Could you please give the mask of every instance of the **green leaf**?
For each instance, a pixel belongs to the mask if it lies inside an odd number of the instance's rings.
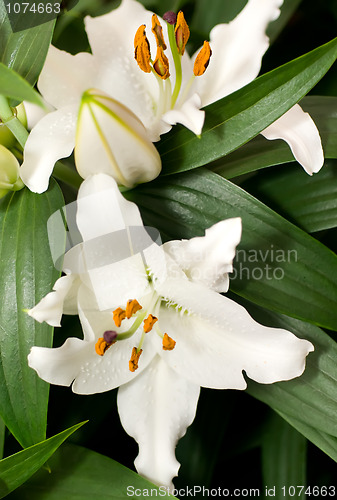
[[[41,106],[43,105],[40,95],[30,86],[30,84],[14,71],[9,68],[2,63],[0,63],[0,94],[8,98],[16,99],[20,101],[26,100],[32,102]]]
[[[270,489],[270,487],[275,488],[276,498],[281,497],[283,486],[287,491],[290,486],[295,487],[296,491],[296,498],[305,499],[304,490],[301,493],[298,487],[302,486],[306,487],[306,455],[307,443],[306,439],[283,419],[273,412],[270,418],[262,445],[262,464],[263,484]]]
[[[235,3],[231,0],[212,0],[212,9],[206,0],[200,0],[196,2],[196,6],[191,24],[191,29],[198,30],[203,33],[208,34],[214,26],[220,23],[227,23],[233,20],[241,11],[247,3],[247,0],[237,0]]]
[[[26,29],[24,31],[20,31],[13,33],[8,17],[5,6],[6,0],[0,0],[0,61],[18,73],[32,85],[34,85],[39,75],[44,63],[50,43],[55,22],[55,19],[37,26],[33,26],[34,22],[34,16],[25,16],[23,9],[17,16],[17,20],[18,24],[24,24]]]
[[[1,233],[0,254],[0,294],[2,298],[0,310],[0,376],[2,383],[0,394],[0,413],[6,425],[23,447],[30,446],[45,439],[48,396],[49,386],[37,376],[34,370],[28,367],[27,356],[32,345],[52,346],[52,328],[45,323],[41,324],[33,320],[24,310],[31,308],[49,292],[59,275],[52,262],[47,231],[47,221],[50,215],[63,205],[63,198],[60,190],[55,181],[51,181],[49,190],[41,195],[35,194],[26,189],[8,195],[0,201],[0,229]]]
[[[255,196],[262,197],[267,203],[308,232],[313,232],[333,228],[337,226],[337,160],[327,160],[324,166],[320,172],[312,177],[308,176],[302,169],[293,168],[292,166],[273,173],[272,177],[255,178],[247,184],[252,187],[252,191]]]
[[[230,153],[254,137],[282,115],[302,98],[320,79],[326,73],[337,57],[337,38],[330,42],[295,60],[260,77],[241,89],[227,97],[205,108],[206,118],[202,135],[200,139],[183,127],[175,127],[173,131],[162,139],[158,145],[163,163],[163,175],[186,171],[212,162]]]
[[[140,205],[145,223],[153,226],[160,230],[164,238],[187,238],[204,234],[204,230],[220,220],[232,217],[241,217],[243,225],[242,239],[238,249],[231,282],[231,290],[265,307],[332,329],[337,329],[337,311],[335,306],[337,299],[335,280],[337,273],[337,257],[330,250],[298,228],[287,221],[237,186],[211,172],[200,169],[183,175],[161,178],[123,194]]]
[[[227,178],[231,178],[237,176],[271,166],[295,161],[289,147],[284,141],[278,140],[269,141],[260,135],[249,142],[227,156],[216,161],[209,166],[215,172]],[[308,112],[314,120],[318,128],[322,141],[325,158],[337,158],[337,97],[316,97],[308,96],[303,99],[300,104],[304,111]],[[298,164],[297,168],[301,168]]]
[[[48,463],[52,473],[42,469],[31,479],[12,495],[10,499],[31,500],[59,500],[63,498],[67,500],[114,500],[133,497],[159,497],[160,489],[135,473],[111,459],[87,449],[74,445],[66,444],[56,452]],[[165,495],[165,498],[176,498],[170,495]],[[138,489],[138,494],[130,494]],[[145,495],[140,494],[145,490]]]
[[[0,498],[3,498],[20,486],[36,472],[39,470],[48,459],[69,436],[86,422],[82,422],[44,441],[22,451],[8,457],[0,461]]]

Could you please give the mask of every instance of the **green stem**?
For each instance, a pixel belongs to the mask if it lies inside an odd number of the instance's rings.
[[[173,91],[171,103],[171,107],[173,108],[175,104],[179,94],[181,86],[182,80],[182,76],[181,57],[178,50],[176,43],[174,30],[174,26],[168,23],[167,22],[167,26],[170,46],[174,62],[176,74],[175,86]]]
[[[54,166],[53,175],[55,178],[63,182],[76,189],[79,188],[83,180],[77,172],[71,168],[58,161]]]
[[[9,105],[7,100],[4,96],[0,96],[0,119],[7,127],[12,133],[20,144],[23,149],[29,134],[25,127],[20,121],[14,114],[12,109]]]

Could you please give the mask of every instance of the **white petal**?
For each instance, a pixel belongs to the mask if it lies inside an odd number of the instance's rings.
[[[54,111],[54,107],[50,106],[44,99],[44,108],[36,104],[32,103],[28,101],[24,101],[24,108],[26,113],[27,119],[27,129],[31,131],[43,117],[49,112]]]
[[[201,134],[204,122],[205,116],[205,112],[200,110],[202,106],[201,100],[198,94],[194,93],[187,101],[186,100],[180,108],[171,110],[167,112],[163,115],[163,120],[171,125],[179,123],[183,125],[189,129],[197,135]]]
[[[228,273],[233,271],[232,262],[235,256],[236,247],[239,243],[241,238],[241,218],[234,218],[218,222],[207,230],[204,237],[196,237],[189,240],[173,241],[164,244],[164,249],[179,265],[184,271],[191,281],[202,283],[207,287],[219,292],[227,292],[229,285],[229,280]]]
[[[295,105],[282,116],[261,133],[266,138],[270,140],[279,139],[285,140],[289,145],[295,158],[302,166],[307,173],[311,175],[319,171],[323,165],[324,161],[324,156],[320,136],[315,124],[309,114],[303,111],[299,105]]]
[[[28,357],[28,365],[35,370],[40,377],[47,382],[52,384],[64,386],[69,386],[77,376],[85,362],[93,357],[92,350],[92,345],[77,338],[68,338],[64,344],[58,348],[53,348],[33,347]]]
[[[199,386],[183,379],[167,366],[160,358],[156,357],[148,368],[134,380],[121,387],[118,392],[118,409],[122,424],[127,433],[139,443],[139,454],[135,461],[136,469],[140,474],[156,484],[172,488],[172,478],[177,475],[180,466],[175,457],[175,449],[178,439],[182,437],[194,419],[199,395]]]
[[[212,50],[212,56],[208,67],[203,76],[195,78],[194,89],[201,97],[203,107],[226,96],[244,86],[254,79],[258,74],[260,70],[262,57],[267,49],[269,44],[268,37],[264,34],[269,23],[277,18],[280,12],[279,8],[284,0],[249,0],[239,15],[230,24],[220,24],[214,27],[210,34],[210,43]]]
[[[129,109],[100,91],[93,89],[84,95],[80,109],[76,135],[75,158],[76,167],[83,178],[96,173],[105,173],[110,175],[120,184],[131,188],[138,183],[149,182],[158,176],[161,170],[161,159],[155,147],[148,138],[146,130],[143,124]]]
[[[55,164],[58,159],[70,156],[74,147],[77,116],[77,106],[68,106],[48,114],[38,122],[31,132],[27,140],[24,150],[24,161],[20,170],[20,175],[23,181],[29,188],[32,192],[43,193],[48,187],[49,179]]]
[[[74,55],[50,46],[46,60],[38,82],[38,88],[45,99],[57,109],[64,106],[71,105],[79,106],[79,103],[82,93],[89,88],[95,86],[97,70],[93,56],[88,53],[81,53]]]
[[[176,308],[161,308],[159,319],[160,328],[177,342],[173,351],[162,351],[161,354],[174,370],[190,380],[206,387],[221,388],[244,389],[246,384],[241,371],[246,370],[247,376],[260,383],[271,383],[283,380],[288,380],[301,375],[305,367],[305,357],[314,348],[310,342],[296,338],[293,334],[285,330],[265,327],[254,321],[243,307],[231,300],[201,286],[187,281],[167,280],[166,284],[159,287],[159,293],[187,311],[179,313]]]
[[[77,314],[77,293],[80,282],[76,275],[67,275],[69,276],[64,276],[57,280],[53,288],[53,291],[46,295],[35,307],[28,311],[28,314],[36,320],[41,323],[44,321],[50,325],[56,327],[61,326],[61,322],[62,314]]]
[[[77,224],[84,241],[90,240],[108,234],[123,230],[128,226],[138,226],[143,227],[142,220],[137,205],[126,200],[121,194],[115,181],[112,177],[105,174],[97,174],[90,177],[83,182],[79,190],[78,198]]]
[[[99,69],[95,86],[110,95],[133,111],[140,119],[148,130],[152,131],[152,135],[157,136],[156,125],[155,106],[158,100],[159,90],[156,78],[153,74],[144,73],[138,66],[134,58],[134,37],[139,26],[143,24],[147,24],[147,35],[150,41],[153,60],[156,52],[155,42],[151,32],[151,21],[152,13],[146,10],[140,3],[133,0],[123,0],[120,6],[107,14],[93,18],[85,17],[86,30],[93,54]],[[163,24],[164,32],[166,28]]]

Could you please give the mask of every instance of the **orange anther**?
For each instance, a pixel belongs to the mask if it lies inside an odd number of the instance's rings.
[[[165,80],[170,76],[169,69],[169,63],[168,59],[164,53],[163,48],[158,46],[157,51],[155,62],[154,61],[153,67],[156,73],[164,80]]]
[[[142,307],[138,302],[136,299],[132,299],[128,300],[125,311],[126,315],[126,318],[129,319],[134,314],[138,311],[142,309]]]
[[[113,312],[113,318],[114,322],[117,327],[120,327],[122,322],[125,319],[126,315],[126,311],[119,307],[114,311]]]
[[[135,58],[139,66],[144,72],[149,73],[151,72],[150,59],[151,59],[150,48],[149,42],[146,36],[145,25],[141,25],[138,29],[135,36],[134,42],[135,54]]]
[[[203,75],[207,68],[209,64],[210,58],[212,54],[211,48],[209,43],[208,41],[204,41],[204,43],[195,60],[194,67],[193,71],[195,76],[199,76]]]
[[[152,14],[152,31],[155,36],[157,45],[157,47],[162,47],[164,51],[167,47],[164,40],[162,29],[162,27],[160,23],[156,14]]]
[[[103,356],[108,348],[113,344],[109,344],[103,339],[105,338],[99,338],[96,344],[95,345],[95,350],[98,355]]]
[[[169,337],[167,333],[165,333],[163,339],[162,346],[163,344],[163,350],[173,350],[176,344],[176,340],[175,342],[171,337]]]
[[[138,363],[141,353],[142,355],[142,350],[141,348],[138,352],[136,347],[133,347],[131,357],[129,361],[129,369],[131,372],[135,372],[138,368]]]
[[[187,23],[184,17],[183,11],[179,11],[178,15],[177,16],[177,21],[175,29],[175,34],[176,42],[179,54],[183,55],[185,50],[186,45],[188,41],[190,35],[190,31]]]
[[[153,326],[158,319],[154,316],[151,314],[150,314],[147,319],[144,320],[144,324],[143,327],[145,333],[147,333],[151,331],[153,327]]]

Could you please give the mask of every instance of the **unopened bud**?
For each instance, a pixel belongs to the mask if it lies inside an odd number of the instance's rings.
[[[75,161],[78,171],[83,178],[99,173],[104,173],[110,175],[121,185],[132,187],[137,184],[150,181],[157,177],[161,170],[161,159],[156,149],[148,137],[144,125],[132,111],[122,104],[101,91],[94,89],[90,89],[83,94],[78,118],[75,149]]]
[[[0,199],[4,196],[10,191],[16,191],[22,189],[24,185],[19,176],[19,163],[15,157],[7,148],[0,144]]]
[[[9,149],[13,147],[18,143],[15,137],[6,125],[0,121],[0,145],[2,145]],[[25,109],[23,104],[21,103],[18,107],[13,109],[14,114],[26,128],[27,125],[27,119]]]

